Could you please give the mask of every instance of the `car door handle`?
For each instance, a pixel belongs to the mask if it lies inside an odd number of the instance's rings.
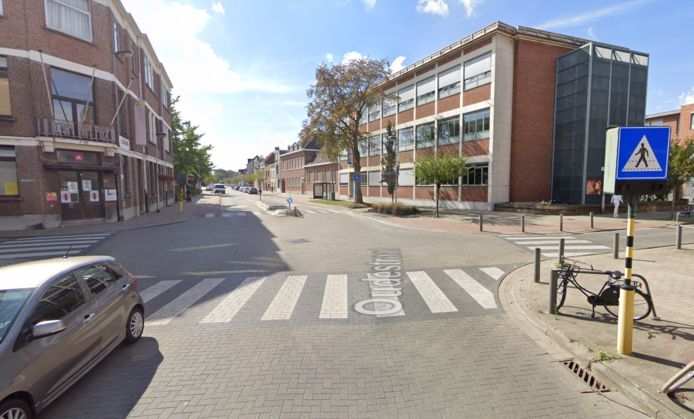
[[[126,284],[122,286],[122,292],[127,292],[130,288],[131,285],[130,284]]]
[[[83,320],[83,324],[89,323],[93,318],[95,315],[95,313],[92,313],[85,315]]]

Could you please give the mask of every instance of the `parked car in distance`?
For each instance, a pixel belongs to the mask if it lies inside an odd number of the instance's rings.
[[[214,185],[212,184],[208,184],[206,187],[206,191],[213,191],[214,189]]]
[[[232,188],[235,190],[239,190],[239,186],[237,185],[236,185]]]
[[[249,189],[249,194],[258,194],[258,192],[257,188],[253,187],[252,187],[250,188]]]
[[[35,261],[0,267],[0,374],[0,418],[30,418],[42,410],[95,366],[122,342],[133,343],[140,338],[144,329],[144,303],[138,292],[136,278],[110,256],[81,256]]]
[[[226,188],[224,184],[215,184],[214,187],[214,193],[220,193],[224,194],[226,192]]]

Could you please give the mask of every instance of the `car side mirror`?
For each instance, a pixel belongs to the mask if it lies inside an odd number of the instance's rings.
[[[66,328],[62,320],[47,320],[38,323],[32,327],[32,338],[36,339],[53,335],[61,332]]]

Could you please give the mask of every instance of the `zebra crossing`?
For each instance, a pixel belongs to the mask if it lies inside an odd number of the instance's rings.
[[[27,238],[20,238],[0,243],[0,260],[31,259],[46,258],[63,256],[69,251],[69,255],[76,255],[85,251],[94,246],[101,241],[109,237],[113,233],[95,233],[93,234],[61,235],[59,236],[42,236]]]
[[[328,209],[320,208],[320,209],[313,207],[307,208],[309,207],[300,207],[300,211],[303,213],[312,214],[323,214],[340,213],[340,211],[332,209]]]
[[[519,246],[532,250],[539,247],[541,250],[541,254],[546,257],[559,257],[560,239],[564,239],[564,255],[568,257],[580,256],[598,253],[611,249],[603,245],[599,245],[587,240],[573,236],[539,236],[519,235],[511,236],[507,235],[501,237]]]
[[[208,219],[215,218],[233,218],[246,217],[252,215],[257,217],[261,214],[256,211],[229,210],[224,212],[218,213],[207,213],[200,215],[203,217]]]
[[[307,274],[303,275],[286,273],[260,277],[235,278],[175,279],[159,280],[146,287],[141,282],[141,295],[145,303],[147,315],[146,320],[148,326],[163,326],[176,322],[182,322],[192,325],[237,324],[284,322],[316,322],[327,321],[372,322],[383,316],[366,314],[356,309],[356,305],[370,299],[372,290],[367,280],[370,274]],[[505,271],[497,267],[467,268],[432,270],[414,270],[401,273],[402,285],[397,295],[402,304],[401,318],[433,319],[448,315],[482,315],[497,312],[499,308],[496,297],[499,280]],[[373,299],[374,306],[385,303],[382,299]]]

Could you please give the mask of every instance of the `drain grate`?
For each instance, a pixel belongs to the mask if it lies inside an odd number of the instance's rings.
[[[573,359],[566,359],[566,360],[559,361],[565,366],[573,373],[588,385],[592,390],[600,392],[609,392],[609,388],[603,384],[589,371],[584,368]]]

